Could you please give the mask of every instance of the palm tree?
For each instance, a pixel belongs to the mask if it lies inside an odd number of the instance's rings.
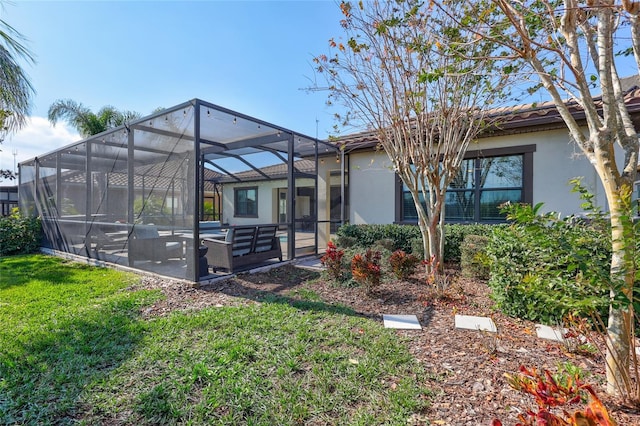
[[[30,64],[35,64],[34,56],[23,43],[26,38],[5,21],[0,18],[0,144],[7,133],[16,131],[26,125],[26,119],[30,111],[32,97],[35,91],[26,73],[18,63],[19,58]],[[15,178],[10,170],[0,170],[0,177],[10,179]],[[4,1],[0,1],[0,10],[4,5]]]
[[[84,137],[94,135],[119,126],[129,121],[141,118],[141,114],[133,111],[121,111],[111,106],[104,106],[96,114],[81,103],[69,99],[54,101],[48,111],[48,119],[54,126],[61,119],[66,121],[72,126]]]
[[[0,19],[0,120],[3,131],[15,131],[24,126],[27,117],[30,111],[31,99],[35,91],[26,73],[18,63],[18,59],[22,59],[31,64],[35,63],[34,57],[30,52],[21,42],[26,38],[5,21]]]

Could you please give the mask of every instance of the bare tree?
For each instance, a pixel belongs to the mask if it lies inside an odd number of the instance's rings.
[[[618,72],[623,66],[637,74],[640,68],[640,1],[591,0],[586,1],[570,0],[499,0],[471,1],[467,4],[470,14],[457,16],[460,23],[473,16],[475,21],[483,21],[484,28],[476,34],[488,40],[502,44],[507,55],[524,60],[538,76],[540,84],[547,91],[567,126],[572,138],[595,168],[605,191],[611,223],[612,255],[610,274],[611,301],[607,333],[607,392],[638,398],[638,383],[631,380],[629,372],[633,335],[633,293],[635,273],[633,227],[630,218],[632,190],[638,164],[638,136],[628,111]],[[636,63],[632,66],[621,65],[622,57],[616,51],[632,52]],[[577,109],[584,114],[585,125],[581,124],[573,113]],[[452,16],[458,13],[442,2],[442,10],[449,10]],[[625,154],[617,158],[615,154],[616,145]]]
[[[374,131],[380,144],[390,159],[396,172],[410,191],[418,216],[418,223],[423,237],[425,257],[441,270],[444,247],[443,229],[446,191],[457,175],[468,146],[488,124],[487,111],[504,93],[503,88],[509,76],[496,71],[497,62],[491,59],[475,60],[468,58],[487,57],[494,47],[478,38],[437,9],[416,0],[392,2],[360,2],[355,6],[348,2],[341,2],[345,39],[329,41],[333,56],[322,55],[316,58],[317,70],[325,75],[328,82],[329,103],[338,102],[349,112],[337,117],[343,125],[355,125]],[[449,7],[464,7],[460,1],[450,1]]]

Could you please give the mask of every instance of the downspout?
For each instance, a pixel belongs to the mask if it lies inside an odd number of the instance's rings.
[[[341,148],[340,150],[341,176],[341,199],[340,222],[340,226],[343,226],[345,224],[346,208],[346,202],[345,197],[346,193],[345,188],[345,150]]]
[[[319,164],[318,155],[318,150],[317,129],[316,132],[316,139],[314,142],[315,151],[314,149],[315,171],[315,190],[314,194],[315,200],[315,208],[314,215],[315,219],[313,224],[314,230],[314,254],[318,254],[318,245],[319,241],[318,236],[318,214],[319,210],[318,193],[319,190],[318,185],[318,168]]]

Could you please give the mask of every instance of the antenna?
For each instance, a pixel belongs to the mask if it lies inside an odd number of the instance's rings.
[[[12,154],[14,158],[13,170],[13,174],[16,175],[16,158],[18,154],[17,148],[16,150],[15,147],[12,151]]]

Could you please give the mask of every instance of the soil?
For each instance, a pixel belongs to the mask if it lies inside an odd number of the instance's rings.
[[[390,280],[381,284],[375,294],[369,296],[362,288],[342,287],[322,278],[319,274],[290,266],[283,266],[264,273],[239,275],[230,279],[195,288],[187,284],[159,280],[149,277],[144,278],[141,285],[146,288],[160,288],[167,297],[143,311],[146,316],[165,315],[174,310],[195,310],[210,306],[224,306],[257,303],[268,293],[296,299],[298,291],[304,288],[317,293],[326,303],[346,305],[361,315],[382,322],[382,314],[416,314],[420,321],[423,330],[397,330],[398,335],[404,338],[410,351],[425,367],[427,384],[434,392],[428,412],[413,418],[413,424],[427,424],[461,426],[491,425],[493,419],[501,419],[504,425],[516,425],[518,414],[534,408],[533,397],[513,390],[506,381],[505,374],[516,374],[521,365],[557,372],[560,365],[576,366],[581,371],[585,381],[592,385],[614,419],[621,425],[640,425],[640,410],[622,405],[604,392],[604,360],[600,353],[574,350],[569,345],[536,338],[535,323],[508,317],[496,310],[486,283],[476,279],[463,278],[457,269],[447,269],[449,287],[443,292],[437,292],[425,284],[424,277],[414,276],[407,280]],[[454,314],[486,316],[492,318],[498,329],[496,334],[454,328]]]

